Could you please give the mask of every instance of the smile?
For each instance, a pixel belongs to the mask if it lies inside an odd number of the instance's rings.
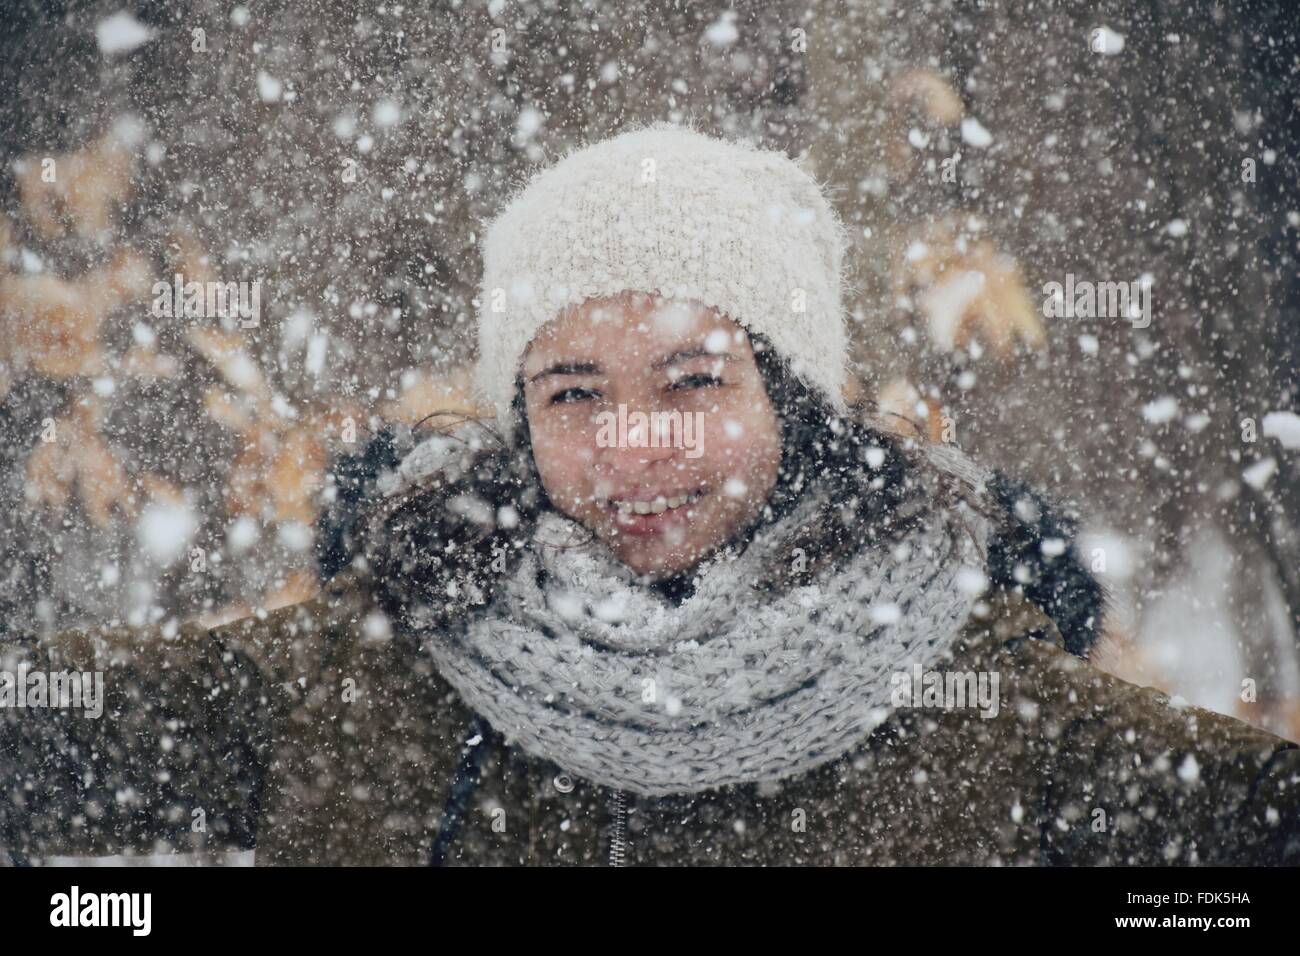
[[[687,494],[670,497],[659,495],[647,500],[627,499],[614,500],[610,502],[619,517],[623,517],[631,515],[655,515],[680,508],[697,500],[701,497],[701,491]]]

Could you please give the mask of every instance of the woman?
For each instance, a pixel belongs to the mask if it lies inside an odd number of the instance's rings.
[[[1100,629],[1101,589],[1068,553],[1072,525],[1026,488],[986,472],[954,450],[911,441],[843,402],[847,348],[840,291],[845,236],[812,177],[789,158],[658,125],[575,152],[528,183],[486,234],[477,384],[496,410],[495,422],[450,424],[409,448],[391,433],[342,472],[341,514],[323,564],[332,581],[315,601],[205,633],[68,635],[5,649],[5,659],[48,669],[107,670],[108,704],[101,722],[54,712],[4,711],[2,841],[17,863],[69,856],[253,850],[258,863],[809,863],[813,864],[1294,863],[1300,751],[1281,739],[1101,674],[1083,660]]]

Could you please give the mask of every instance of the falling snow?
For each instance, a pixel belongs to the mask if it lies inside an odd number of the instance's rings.
[[[223,643],[172,667],[190,625],[285,624],[272,641],[284,661],[331,653],[402,654],[408,636],[394,607],[344,607],[301,619],[274,615],[364,578],[376,557],[358,546],[376,515],[399,524],[435,515],[460,533],[412,539],[398,566],[460,569],[479,557],[508,579],[535,516],[531,508],[568,509],[602,525],[666,515],[684,525],[663,534],[679,545],[709,492],[729,507],[717,555],[785,507],[778,494],[743,513],[762,483],[744,468],[752,449],[780,441],[783,486],[792,496],[825,481],[835,494],[772,577],[746,588],[792,587],[810,632],[840,621],[821,566],[845,515],[906,519],[888,500],[899,464],[930,445],[959,448],[978,464],[960,473],[999,495],[1009,535],[979,557],[958,556],[944,581],[979,618],[1003,599],[1047,603],[1051,570],[1104,588],[1090,665],[1171,696],[1143,713],[1187,740],[1208,714],[1200,707],[1300,740],[1300,44],[1293,7],[1185,9],[1180,4],[1108,4],[1103,14],[1054,0],[1021,15],[985,3],[460,3],[434,17],[409,4],[183,2],[20,5],[0,42],[0,650],[101,626],[142,635],[105,657],[155,656],[160,685],[183,673],[228,717],[254,684],[230,680],[246,660]],[[694,342],[694,351],[636,385],[683,413],[699,413],[722,467],[708,480],[628,481],[646,500],[621,517],[607,490],[585,502],[534,487],[534,495],[502,498],[534,475],[518,459],[487,469],[481,455],[532,440],[532,460],[598,473],[597,456],[539,442],[530,430],[496,440],[451,431],[409,453],[430,429],[494,414],[475,390],[476,316],[581,292],[514,275],[501,289],[479,289],[485,229],[533,172],[587,144],[654,121],[691,125],[792,156],[824,187],[842,225],[846,259],[814,250],[840,284],[851,344],[833,406],[871,417],[872,441],[852,451],[860,485],[838,485],[785,446],[798,429],[751,415],[763,394],[737,408],[747,316]],[[417,817],[423,825],[444,812],[437,806],[404,806],[417,787],[385,788],[392,767],[449,780],[466,749],[491,753],[464,844],[488,859],[499,845],[490,812],[508,805],[512,790],[491,776],[514,727],[426,736],[450,694],[425,657],[399,674],[338,674],[324,664],[261,675],[254,697],[300,701],[312,712],[292,729],[322,741],[314,761],[362,752],[357,768],[313,766],[330,797],[362,808],[367,857]],[[27,778],[63,782],[39,792],[75,855],[157,816],[175,847],[241,846],[239,815],[190,831],[192,794],[216,801],[254,784],[240,775],[264,741],[205,734],[157,712],[132,715],[122,744],[56,741]],[[920,759],[891,771],[894,791],[834,835],[794,830],[785,801],[678,805],[631,798],[631,856],[653,859],[653,827],[710,819],[708,836],[664,854],[678,861],[724,862],[792,844],[798,859],[881,861],[883,848],[844,835],[891,801],[935,801],[1088,721],[1057,716],[1079,703],[1018,687],[988,727],[1014,726],[1032,739],[992,758]],[[1103,844],[1142,813],[1126,789],[1155,782],[1211,799],[1231,759],[1150,738],[1149,719],[1115,720],[1104,745],[1124,752],[1106,765],[1106,754],[1065,751],[1050,813],[1034,768],[994,789],[984,847]],[[618,819],[585,782],[547,766],[532,841],[570,862],[585,836]],[[567,647],[593,622],[611,631],[648,627],[625,590],[590,588],[590,576],[546,593],[558,627],[545,639]],[[662,686],[648,664],[609,706],[619,720],[686,723],[693,688]],[[704,681],[741,696],[759,666],[809,667],[800,633],[774,647],[741,642]],[[749,191],[717,223],[749,222],[787,242],[815,219],[814,206]],[[564,403],[545,406],[525,384],[519,407],[582,422],[621,396],[593,355]],[[507,614],[482,581],[446,579],[451,635],[475,614]],[[644,323],[670,340],[695,327],[705,306],[664,295]],[[810,305],[799,277],[772,310],[789,323],[769,339],[779,359]],[[905,601],[868,598],[865,631],[901,633],[912,607]],[[651,203],[664,157],[632,156],[626,178]],[[1217,852],[1208,839],[1159,840],[1159,863]],[[683,602],[696,565],[665,581],[636,581],[666,602]],[[669,233],[707,275],[712,236]],[[926,712],[902,737],[941,740],[955,724]],[[818,449],[848,447],[842,416],[809,439]],[[206,760],[232,774],[230,791],[188,774]],[[742,288],[776,264],[754,261],[718,287]],[[567,252],[606,262],[615,253],[578,238]],[[359,712],[380,697],[389,727],[369,728]],[[1258,818],[1278,832],[1296,820],[1270,805]],[[984,514],[954,507],[952,521],[972,534]],[[8,793],[0,791],[0,855],[10,837]],[[671,649],[703,658],[709,636],[692,636]],[[428,862],[427,834],[409,836],[410,862]],[[450,492],[431,506],[414,489],[446,481]],[[777,632],[757,613],[744,633],[755,641]],[[494,660],[508,686],[525,665]],[[872,724],[897,720],[897,708],[871,709]],[[567,196],[570,210],[592,200],[583,187]]]

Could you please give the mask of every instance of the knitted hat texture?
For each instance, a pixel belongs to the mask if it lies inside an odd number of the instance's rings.
[[[711,306],[752,332],[763,334],[799,377],[842,408],[848,349],[841,293],[845,241],[843,228],[813,177],[800,162],[779,153],[717,138],[663,122],[575,150],[531,179],[488,227],[483,246],[484,272],[478,314],[479,356],[475,384],[503,422],[508,420],[524,351],[540,329],[567,308],[629,290]]]

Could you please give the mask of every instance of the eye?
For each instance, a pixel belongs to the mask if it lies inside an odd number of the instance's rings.
[[[548,404],[555,405],[584,401],[597,396],[597,392],[588,388],[574,386],[558,392],[548,400]]]
[[[670,390],[693,389],[723,386],[723,381],[718,377],[708,373],[697,373],[683,376],[674,381],[669,387]]]

